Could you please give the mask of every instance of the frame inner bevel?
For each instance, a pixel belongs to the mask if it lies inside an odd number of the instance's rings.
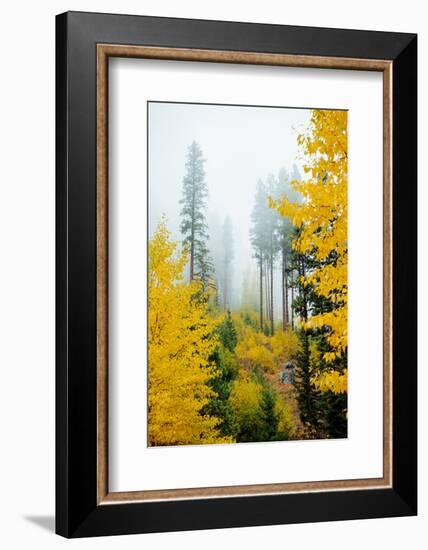
[[[98,504],[162,500],[180,500],[192,498],[214,498],[303,492],[386,488],[392,486],[392,177],[392,61],[279,54],[251,52],[208,50],[103,44],[97,44],[97,263],[97,500]],[[108,61],[109,57],[120,57],[261,65],[371,71],[383,72],[383,246],[384,250],[383,265],[383,478],[246,485],[236,486],[118,492],[109,492],[108,483]]]

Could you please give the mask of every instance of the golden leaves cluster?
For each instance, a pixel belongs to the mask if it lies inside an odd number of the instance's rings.
[[[268,336],[247,325],[240,326],[237,322],[239,333],[239,341],[236,350],[236,355],[241,365],[248,370],[254,369],[258,367],[262,368],[265,373],[273,373],[277,371],[278,366],[288,360],[297,356],[300,346],[296,333],[290,330],[284,331],[278,331],[272,336]]]
[[[199,282],[184,282],[183,274],[188,258],[186,252],[179,252],[177,243],[173,242],[164,222],[161,222],[149,244],[149,264],[148,283],[149,287],[148,330],[148,355],[149,383],[148,390],[149,446],[167,445],[222,443],[230,442],[229,438],[220,437],[217,428],[219,423],[218,419],[203,413],[203,408],[215,394],[208,384],[211,379],[217,375],[216,367],[209,360],[217,344],[215,333],[215,323],[207,313],[207,306]]]
[[[306,328],[329,327],[327,339],[332,350],[324,354],[324,360],[331,363],[346,353],[347,347],[348,293],[348,242],[347,238],[348,216],[348,176],[347,111],[313,110],[307,132],[298,136],[298,142],[304,156],[304,176],[302,181],[294,181],[293,186],[304,199],[299,203],[291,202],[284,197],[277,201],[270,200],[270,204],[280,215],[289,217],[294,225],[301,231],[293,244],[295,250],[303,254],[311,254],[319,265],[305,276],[304,284],[312,285],[318,295],[327,298],[333,305],[332,311],[309,317],[305,324]],[[329,382],[332,387],[340,388],[336,382],[337,372]],[[343,378],[340,383],[346,383],[346,373]]]
[[[347,371],[341,373],[332,369],[325,372],[316,374],[312,378],[312,383],[321,391],[331,391],[334,393],[339,394],[347,392]]]
[[[249,372],[242,371],[239,378],[235,383],[230,398],[231,404],[240,423],[249,425],[258,423],[263,414],[261,408],[263,385],[254,379]],[[277,396],[275,403],[275,413],[278,418],[278,432],[288,432],[291,437],[294,433],[294,423],[292,415],[289,408],[281,396]]]

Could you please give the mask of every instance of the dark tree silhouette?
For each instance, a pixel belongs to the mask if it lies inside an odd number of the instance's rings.
[[[180,229],[184,237],[183,242],[189,249],[190,257],[190,280],[199,279],[204,283],[204,288],[208,285],[213,269],[212,261],[210,257],[207,244],[208,238],[208,227],[205,219],[206,201],[208,194],[208,189],[205,175],[204,164],[205,160],[201,149],[197,142],[193,141],[188,150],[186,165],[186,173],[183,180],[182,198],[180,202],[182,206],[181,214],[182,220]]]

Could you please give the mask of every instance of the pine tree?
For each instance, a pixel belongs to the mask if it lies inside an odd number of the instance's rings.
[[[251,241],[254,251],[254,256],[257,261],[259,272],[259,302],[260,324],[260,329],[263,333],[264,327],[263,298],[263,269],[265,253],[266,243],[266,190],[262,180],[259,180],[257,184],[255,201],[251,217],[252,224],[250,232]]]
[[[266,190],[266,199],[265,199],[267,207],[266,220],[266,250],[265,252],[266,260],[268,295],[270,330],[270,334],[274,335],[274,328],[275,324],[274,319],[274,290],[273,277],[274,267],[277,255],[280,249],[278,236],[277,225],[278,215],[273,209],[269,208],[269,197],[272,197],[277,192],[277,179],[271,174],[267,177]]]
[[[281,282],[283,332],[290,326],[289,306],[289,293],[291,270],[292,241],[294,233],[294,228],[289,218],[280,216],[278,213],[276,217],[278,240],[278,245],[281,255]],[[299,198],[298,194],[292,189],[287,171],[285,169],[281,169],[278,175],[276,187],[273,197],[277,200],[282,197],[286,197],[290,200],[297,202]],[[297,169],[294,164],[293,173],[297,173]]]
[[[213,271],[213,266],[207,243],[208,239],[208,227],[205,218],[206,202],[208,195],[208,189],[205,174],[203,153],[198,143],[194,140],[188,149],[186,165],[186,173],[183,180],[182,198],[180,202],[182,206],[181,214],[182,220],[180,229],[184,237],[183,244],[189,249],[190,281],[197,279],[203,282],[204,291],[210,282]]]
[[[237,334],[234,323],[229,310],[224,320],[217,328],[219,343],[212,356],[212,359],[215,363],[217,367],[217,376],[211,379],[209,385],[215,393],[203,411],[210,416],[218,418],[220,422],[218,429],[222,436],[231,436],[235,438],[238,431],[238,427],[235,413],[229,399],[234,381],[238,375],[239,367],[234,351],[237,344]]]
[[[219,325],[218,330],[219,338],[224,347],[230,351],[230,352],[234,352],[238,341],[235,325],[232,319],[230,310],[228,310],[225,318],[223,322]]]
[[[263,425],[263,441],[271,441],[276,439],[278,430],[279,419],[279,415],[276,410],[276,397],[271,387],[264,383],[260,398],[260,406]]]
[[[297,267],[298,276],[296,280],[297,286],[299,293],[292,306],[303,322],[303,325],[299,329],[300,350],[297,357],[297,367],[295,372],[294,385],[297,391],[297,395],[299,406],[301,420],[306,427],[310,429],[310,435],[315,437],[319,435],[320,426],[319,421],[319,392],[313,384],[312,379],[310,345],[310,332],[304,325],[308,318],[311,304],[311,288],[305,285],[303,281],[309,266],[309,261],[308,256],[294,252],[293,257],[294,263]]]
[[[337,357],[331,362],[326,363],[324,356],[333,350],[327,339],[329,332],[327,327],[308,327],[308,319],[312,316],[321,316],[334,310],[334,304],[327,298],[318,294],[313,283],[306,283],[308,274],[319,268],[319,262],[316,257],[307,253],[303,254],[293,250],[291,255],[292,261],[291,267],[297,273],[293,283],[298,292],[291,308],[302,321],[298,331],[300,343],[294,384],[296,388],[301,418],[307,429],[310,437],[326,438],[324,437],[338,438],[347,436],[347,422],[346,418],[347,404],[347,391],[332,391],[336,386],[325,385],[325,380],[329,380],[324,373],[330,373],[332,368],[337,375],[338,384],[344,379],[343,374],[346,370],[347,360],[346,355]],[[315,357],[311,354],[311,348],[318,350]]]

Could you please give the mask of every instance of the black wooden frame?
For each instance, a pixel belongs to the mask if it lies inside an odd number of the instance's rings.
[[[56,16],[56,158],[56,254],[56,532],[62,536],[73,537],[307,522],[415,515],[417,510],[417,345],[416,339],[417,307],[416,283],[417,273],[416,181],[417,177],[417,36],[412,34],[361,31],[87,13],[70,12]],[[242,51],[385,60],[393,61],[393,412],[393,488],[388,488],[171,501],[97,505],[97,461],[96,292],[96,43]]]

